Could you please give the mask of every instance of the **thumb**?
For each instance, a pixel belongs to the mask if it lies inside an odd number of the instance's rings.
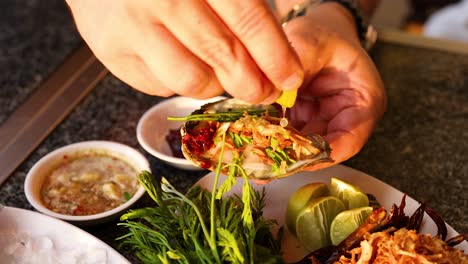
[[[332,47],[330,45],[328,38],[329,32],[325,29],[319,26],[312,25],[308,22],[306,17],[301,17],[289,22],[284,29],[289,41],[296,52],[304,69],[305,76],[304,83],[308,82],[325,67],[330,60]]]

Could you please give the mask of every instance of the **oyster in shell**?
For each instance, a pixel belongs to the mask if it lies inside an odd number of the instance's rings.
[[[283,127],[279,124],[281,119],[276,108],[270,105],[252,105],[236,99],[227,99],[204,105],[186,118],[187,122],[181,127],[182,143],[182,152],[186,158],[203,168],[215,171],[220,161],[222,162],[221,172],[226,174],[233,171],[238,175],[244,172],[249,178],[265,180],[279,178],[295,173],[306,167],[325,162],[330,162],[330,148],[327,142],[319,135],[307,136],[301,134],[291,126]]]

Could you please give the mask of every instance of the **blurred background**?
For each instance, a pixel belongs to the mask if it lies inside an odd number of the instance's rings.
[[[468,42],[468,0],[380,0],[380,4],[371,22],[379,29],[403,31],[411,34],[437,38],[448,39],[458,41]]]

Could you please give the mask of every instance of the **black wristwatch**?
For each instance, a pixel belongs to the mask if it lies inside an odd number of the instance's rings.
[[[359,1],[355,0],[308,0],[306,1],[295,5],[287,14],[281,21],[282,25],[284,26],[291,20],[297,17],[304,15],[309,7],[317,5],[321,3],[330,2],[334,2],[341,5],[349,11],[354,18],[357,29],[358,36],[361,41],[361,45],[367,50],[370,50],[375,43],[377,39],[377,33],[373,26],[369,22],[369,18],[361,10],[359,5]]]

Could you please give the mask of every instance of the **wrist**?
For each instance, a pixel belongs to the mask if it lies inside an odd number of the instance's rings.
[[[360,41],[355,20],[352,14],[345,8],[341,5],[337,3],[331,2],[324,2],[320,4],[307,10],[307,18],[315,20],[322,25],[328,28],[343,38],[357,45],[360,45]]]
[[[372,13],[375,6],[369,5],[371,3],[375,4],[379,1],[373,0],[305,0],[295,4],[286,14],[281,16],[281,21],[284,25],[291,20],[297,17],[307,14],[311,20],[315,20],[314,23],[319,23],[344,37],[350,41],[356,42],[355,36],[357,36],[357,41],[367,50],[371,49],[377,38],[377,33],[373,27],[368,23],[370,11]],[[278,0],[277,5],[282,4],[277,11],[281,14],[286,6],[292,5],[293,0]],[[362,6],[363,2],[367,6]],[[312,12],[314,15],[310,15]]]
[[[308,1],[306,0],[266,0],[279,16],[280,17],[284,17],[294,6],[303,1]],[[380,0],[359,0],[358,3],[362,12],[368,17],[371,17],[379,4]]]

